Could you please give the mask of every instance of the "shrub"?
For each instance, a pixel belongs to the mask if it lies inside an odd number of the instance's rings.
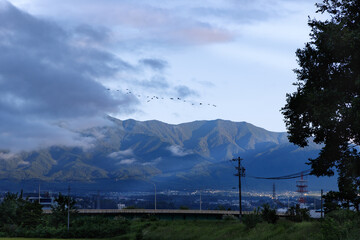
[[[360,224],[360,217],[358,213],[348,210],[335,210],[330,213],[326,215],[324,221],[322,222],[321,229],[323,234],[325,238],[330,240],[335,239],[358,239],[360,232],[359,226]]]
[[[143,238],[143,234],[141,229],[139,229],[136,234],[135,237],[136,240],[142,240]]]
[[[310,217],[309,210],[305,208],[300,208],[300,205],[298,204],[297,203],[296,207],[291,207],[288,211],[289,216],[289,220],[296,222],[299,222],[306,221],[310,220]]]
[[[182,210],[189,210],[189,207],[185,206],[180,206],[179,209]]]
[[[243,219],[242,220],[248,230],[249,229],[254,228],[258,223],[262,222],[262,216],[258,215],[260,214],[253,213],[255,214],[250,214],[243,216]]]
[[[121,235],[126,234],[129,230],[129,225],[130,225],[129,221],[119,218],[94,217],[78,217],[72,224],[71,229],[71,233],[69,237],[97,238],[100,237],[112,237]]]
[[[227,215],[222,215],[222,220],[229,221],[238,220],[238,218],[233,215],[229,214],[225,214]]]
[[[269,204],[265,204],[261,207],[263,207],[262,212],[262,218],[263,220],[273,224],[278,220],[278,216],[276,215],[276,211],[275,209],[271,209]]]

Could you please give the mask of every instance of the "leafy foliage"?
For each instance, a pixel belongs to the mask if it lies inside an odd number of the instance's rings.
[[[62,195],[60,192],[59,194],[55,199],[55,204],[51,207],[52,213],[51,217],[52,223],[56,226],[62,225],[66,225],[67,221],[68,210],[69,210],[69,214],[73,215],[77,213],[75,206],[76,202],[74,199],[69,196]]]
[[[257,224],[262,222],[263,220],[263,218],[261,214],[260,207],[258,207],[254,209],[253,213],[249,214],[243,216],[242,221],[246,227],[247,229],[251,229],[255,227],[256,227]]]
[[[227,221],[232,221],[237,220],[239,219],[235,216],[231,214],[226,214],[222,216],[222,220]]]
[[[273,224],[277,222],[278,218],[278,216],[276,214],[276,210],[271,208],[269,204],[265,204],[261,207],[263,208],[261,212],[261,213],[263,220],[268,222],[269,223],[273,223]]]
[[[42,216],[42,210],[41,205],[37,202],[31,202],[27,199],[23,198],[22,192],[19,194],[7,193],[4,198],[0,205],[0,227],[3,231],[11,233],[18,228],[30,229],[35,227],[42,222],[41,214]]]
[[[178,208],[181,210],[189,210],[189,207],[185,206],[183,206],[183,205]]]
[[[102,237],[100,238],[119,236],[125,234],[129,229],[129,221],[121,218],[116,218],[94,217],[80,217],[75,219],[72,223],[72,229],[71,233],[68,237],[85,238],[95,238]]]
[[[305,208],[300,208],[300,206],[298,203],[295,207],[291,207],[288,211],[289,216],[289,220],[296,222],[299,222],[306,221],[310,220],[310,217],[309,210]]]
[[[310,159],[311,173],[317,176],[332,176],[336,168],[339,174],[338,183],[340,195],[337,196],[339,200],[358,209],[360,184],[359,180],[360,174],[360,156],[356,148],[360,143],[360,18],[360,2],[356,0],[324,0],[322,4],[317,4],[318,12],[326,12],[331,16],[331,20],[321,21],[314,19],[309,21],[311,41],[302,49],[298,49],[296,53],[300,68],[295,70],[298,81],[294,83],[297,87],[297,91],[287,95],[287,104],[282,109],[287,127],[290,141],[302,147],[307,146],[310,138],[316,143],[321,143],[325,145],[316,159]]]
[[[95,217],[83,216],[76,216],[71,219],[71,227],[69,233],[64,225],[55,226],[51,220],[51,216],[47,217],[40,214],[37,218],[28,218],[32,215],[24,215],[19,211],[12,215],[18,218],[20,216],[34,220],[38,224],[31,227],[25,227],[28,225],[15,225],[16,221],[20,221],[20,219],[1,217],[1,221],[7,221],[12,224],[4,224],[1,222],[0,237],[55,238],[71,238],[138,239],[232,239],[305,239],[353,239],[358,239],[360,232],[360,216],[356,212],[348,211],[334,211],[326,216],[324,222],[315,221],[298,223],[285,220],[280,220],[275,224],[269,224],[265,222],[261,222],[261,214],[266,214],[258,210],[252,215],[245,215],[243,223],[236,221],[222,221],[209,220],[183,221],[179,220],[171,221],[153,221],[152,218],[127,220],[120,217],[109,217],[99,216]],[[9,203],[20,202],[25,201],[20,194],[8,194],[0,205],[2,213],[14,213],[13,209],[14,205]],[[245,225],[248,216],[256,216],[260,218],[250,220],[253,225]],[[270,213],[272,209],[268,205],[265,212]]]
[[[336,239],[358,239],[360,234],[360,228],[359,230],[360,222],[360,215],[352,211],[346,210],[338,210],[330,213],[326,215],[324,222],[322,224],[321,228],[324,238],[329,240]]]

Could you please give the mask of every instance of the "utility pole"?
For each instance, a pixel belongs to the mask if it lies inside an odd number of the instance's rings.
[[[272,196],[273,200],[276,200],[276,192],[275,183],[273,183],[273,195]]]
[[[68,190],[68,222],[67,229],[69,233],[70,227],[70,185],[69,183]]]
[[[287,197],[288,197],[288,209],[290,209],[289,194]]]
[[[40,200],[41,197],[40,192],[40,184],[39,182],[38,189],[38,203],[40,204],[41,201]]]
[[[240,222],[242,219],[242,206],[241,183],[241,177],[244,177],[245,175],[245,168],[241,166],[241,162],[243,159],[242,160],[239,156],[237,159],[232,159],[232,161],[237,161],[239,166],[234,168],[237,170],[237,173],[233,175],[240,177],[239,178],[239,216]]]
[[[97,204],[96,208],[98,209],[102,208],[100,206],[100,192],[98,189],[97,194],[97,202],[96,206]]]
[[[202,203],[201,190],[200,191],[200,212],[202,209]]]
[[[323,189],[321,189],[321,218],[323,218]]]
[[[154,187],[154,193],[155,191],[154,198],[154,209],[156,210],[157,209],[156,204],[156,185],[157,184],[153,183]]]

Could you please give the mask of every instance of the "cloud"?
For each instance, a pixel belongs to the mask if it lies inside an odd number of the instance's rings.
[[[109,40],[111,32],[108,28],[102,27],[93,27],[89,25],[85,24],[83,24],[81,25],[76,27],[75,30],[75,34],[76,34],[81,38],[82,38],[87,41],[96,42],[106,42]]]
[[[198,96],[198,94],[195,90],[191,90],[189,87],[182,85],[175,87],[175,91],[176,90],[178,96],[184,98],[184,97],[193,96]]]
[[[102,79],[116,76],[120,72],[133,70],[132,65],[97,45],[108,38],[108,30],[93,28],[89,26],[81,26],[74,31],[64,28],[52,21],[37,18],[18,9],[9,3],[3,1],[0,10],[0,128],[0,148],[17,151],[50,146],[55,144],[68,145],[89,146],[91,139],[81,137],[78,133],[78,129],[65,128],[58,122],[66,122],[70,126],[82,126],[89,122],[103,124],[107,121],[102,117],[108,114],[120,112],[133,111],[136,102],[135,98],[124,94],[115,96],[110,94],[106,87],[100,83]],[[88,40],[84,42],[85,35]]]
[[[185,14],[183,10],[179,11],[179,5],[188,12],[192,9],[188,6],[195,4],[193,2],[186,4],[181,1],[167,1],[159,3],[158,1],[135,1],[127,0],[121,1],[105,0],[100,2],[93,0],[81,0],[77,1],[63,0],[56,3],[56,7],[47,1],[43,0],[37,0],[35,11],[45,15],[55,16],[66,21],[86,22],[90,25],[97,25],[100,21],[103,25],[113,29],[117,29],[115,34],[122,38],[122,41],[125,41],[127,46],[132,45],[133,49],[146,48],[150,46],[176,45],[201,44],[209,44],[213,43],[226,42],[233,39],[233,35],[223,27],[208,22],[204,22],[198,19],[198,14]]]
[[[117,164],[128,165],[132,164],[136,162],[136,159],[132,158],[130,159],[126,159],[122,160]]]
[[[180,29],[174,32],[173,35],[174,39],[178,41],[183,42],[187,44],[208,44],[213,43],[228,42],[233,40],[233,37],[231,33],[223,29],[215,28],[211,26],[205,26],[197,25],[199,26],[195,26],[187,28]]]
[[[178,145],[173,145],[167,148],[167,150],[168,150],[175,156],[182,157],[188,155],[193,154],[193,151],[189,150],[182,149],[184,148]]]
[[[22,151],[32,150],[35,148],[41,148],[55,145],[72,146],[77,146],[85,148],[89,148],[92,147],[93,138],[83,137],[74,130],[62,128],[61,126],[47,122],[42,119],[40,120],[35,118],[23,119],[21,117],[13,116],[4,119],[4,114],[0,112],[0,120],[2,123],[0,127],[0,145],[2,149],[6,149],[17,152]],[[85,119],[81,119],[80,121],[85,121]]]
[[[162,157],[159,157],[151,161],[144,163],[141,164],[144,166],[152,166],[156,165],[162,161]]]
[[[18,166],[26,166],[30,165],[30,162],[24,161],[22,160],[18,162]]]
[[[214,83],[209,81],[205,81],[194,79],[192,79],[192,81],[202,86],[203,87],[214,87],[215,85]]]
[[[168,65],[169,64],[165,61],[160,59],[142,59],[139,61],[142,65],[147,66],[153,69],[153,70],[160,71],[164,70]]]
[[[120,159],[124,157],[134,156],[133,150],[132,149],[128,149],[126,150],[114,152],[109,154],[108,157],[116,159]]]
[[[243,3],[241,6],[237,6],[232,8],[226,8],[204,7],[198,7],[191,9],[191,13],[206,19],[210,19],[218,21],[222,21],[231,22],[235,21],[241,24],[245,24],[252,23],[256,21],[264,21],[271,17],[271,13],[265,8],[254,9],[254,5],[246,6]],[[234,5],[239,5],[235,1]]]
[[[15,157],[15,154],[7,152],[0,152],[0,159],[7,160],[12,158]]]
[[[155,75],[150,78],[151,79],[145,80],[138,80],[134,79],[132,82],[132,84],[137,85],[135,86],[140,87],[146,89],[153,89],[162,90],[167,89],[171,86],[170,85],[168,81],[164,76],[160,75]]]
[[[123,150],[111,153],[107,156],[113,159],[119,161],[115,164],[122,165],[129,165],[134,163],[137,162],[137,161],[134,154],[132,149],[125,149],[127,150]]]

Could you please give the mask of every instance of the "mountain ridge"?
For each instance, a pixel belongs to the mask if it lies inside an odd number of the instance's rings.
[[[211,183],[218,186],[224,186],[233,181],[234,166],[225,163],[229,160],[240,155],[245,159],[244,165],[250,175],[275,175],[293,173],[309,168],[305,163],[308,158],[316,156],[321,146],[312,144],[309,148],[300,150],[296,146],[288,142],[286,132],[272,132],[245,122],[235,122],[219,119],[209,121],[205,120],[178,124],[168,124],[157,120],[137,121],[132,119],[124,120],[108,117],[112,124],[100,127],[92,128],[82,131],[82,136],[94,138],[93,148],[87,149],[72,147],[54,146],[41,150],[21,153],[15,158],[8,160],[0,159],[0,163],[7,163],[0,165],[0,180],[26,181],[30,179],[38,179],[45,182],[78,181],[86,183],[95,183],[103,179],[121,181],[129,181],[143,179],[157,181],[161,186],[166,187],[172,184],[182,187],[191,184],[191,179],[201,182]]]

